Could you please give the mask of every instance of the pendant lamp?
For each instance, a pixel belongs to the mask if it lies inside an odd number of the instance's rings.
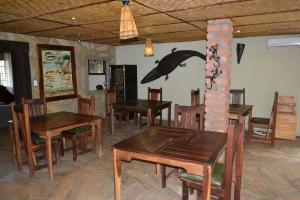
[[[138,31],[132,14],[129,7],[129,0],[122,0],[123,5],[121,9],[120,29],[120,40],[124,40],[132,38],[138,37]]]
[[[150,36],[149,35],[146,39],[144,52],[144,56],[149,57],[154,55],[153,52],[153,48],[152,41]]]

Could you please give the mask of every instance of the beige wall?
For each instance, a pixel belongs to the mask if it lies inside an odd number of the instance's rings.
[[[250,38],[242,38],[234,39],[231,75],[231,88],[246,88],[246,103],[254,105],[254,115],[267,117],[270,113],[272,105],[274,91],[278,91],[280,95],[290,95],[295,96],[297,103],[297,113],[300,113],[299,107],[300,103],[300,48],[295,47],[267,48],[267,39],[272,37],[254,37]],[[177,67],[169,76],[169,78],[166,82],[163,77],[153,82],[144,85],[138,84],[138,98],[146,98],[147,87],[163,87],[163,96],[165,100],[172,100],[174,105],[175,103],[189,105],[190,103],[190,90],[199,86],[202,95],[204,92],[204,70],[205,62],[197,57],[186,60],[187,67]],[[154,61],[163,58],[166,54],[170,53],[172,48],[176,47],[180,50],[196,50],[205,53],[205,49],[206,41],[197,41],[193,42],[154,44],[154,57],[143,57],[143,45],[136,45],[116,47],[116,64],[138,64],[138,82],[155,66]],[[246,43],[246,47],[240,65],[236,61],[236,42]],[[300,122],[298,116],[298,127]],[[298,136],[300,134],[298,128]]]
[[[106,45],[102,45],[83,42],[79,44],[78,42],[72,41],[57,39],[41,37],[28,36],[26,35],[0,32],[0,40],[7,40],[27,42],[29,43],[30,52],[29,52],[31,72],[32,86],[32,92],[34,98],[39,97],[39,86],[33,86],[33,80],[39,80],[39,69],[36,52],[36,48],[37,44],[50,44],[55,45],[74,46],[75,54],[76,65],[77,83],[78,93],[83,96],[88,96],[88,79],[87,62],[88,58],[93,58],[106,59],[114,61],[114,47]],[[57,101],[48,103],[47,105],[50,112],[59,111],[76,111],[77,107],[76,99],[69,99],[67,100]],[[100,94],[92,94],[96,96],[96,113],[99,115],[103,115],[104,109],[104,98],[102,93]]]

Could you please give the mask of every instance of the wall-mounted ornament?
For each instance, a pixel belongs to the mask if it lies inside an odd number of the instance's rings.
[[[237,56],[237,63],[240,64],[241,58],[243,54],[245,46],[245,44],[239,43],[238,43],[236,48]]]
[[[185,67],[183,66],[187,66],[181,62],[183,62],[189,58],[195,56],[199,57],[204,60],[206,60],[206,56],[203,54],[199,52],[191,50],[182,50],[176,51],[176,48],[173,48],[171,53],[162,58],[161,62],[160,60],[155,61],[155,64],[159,64],[152,70],[142,79],[141,83],[144,84],[155,80],[165,75],[165,80],[169,79],[168,78],[168,74],[169,74],[178,66]]]
[[[209,47],[208,48],[208,49],[211,53],[211,57],[210,55],[209,60],[212,60],[212,63],[214,67],[211,71],[210,75],[205,76],[206,79],[205,84],[207,89],[212,89],[214,84],[215,84],[215,79],[220,75],[223,73],[221,69],[219,69],[220,65],[220,56],[218,54],[218,45],[216,44]]]

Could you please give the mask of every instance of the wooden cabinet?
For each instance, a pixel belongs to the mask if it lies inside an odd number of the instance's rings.
[[[110,65],[110,75],[109,79],[110,83],[110,88],[108,89],[114,89],[116,92],[117,102],[121,102],[125,100],[136,100],[137,98],[137,66],[135,65]]]
[[[110,65],[109,72],[109,80],[110,84],[109,85],[109,89],[112,89],[116,91],[116,99],[117,103],[130,100],[136,100],[138,95],[137,92],[137,66],[135,65]],[[133,112],[129,112],[129,119],[133,119],[134,115],[134,113]]]
[[[296,136],[297,118],[295,109],[296,105],[294,101],[294,97],[290,96],[279,96],[278,101],[276,124],[275,136],[276,138],[292,140],[296,140]]]

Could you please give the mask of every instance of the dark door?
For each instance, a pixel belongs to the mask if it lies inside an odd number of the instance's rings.
[[[22,42],[10,41],[0,40],[0,50],[2,51],[11,53],[12,68],[13,74],[13,80],[14,90],[15,100],[17,104],[21,103],[21,98],[23,97],[28,99],[32,98],[31,77],[29,58],[28,51],[29,53],[29,43]]]
[[[128,100],[136,100],[137,98],[137,66],[135,65],[125,65],[125,99]]]

